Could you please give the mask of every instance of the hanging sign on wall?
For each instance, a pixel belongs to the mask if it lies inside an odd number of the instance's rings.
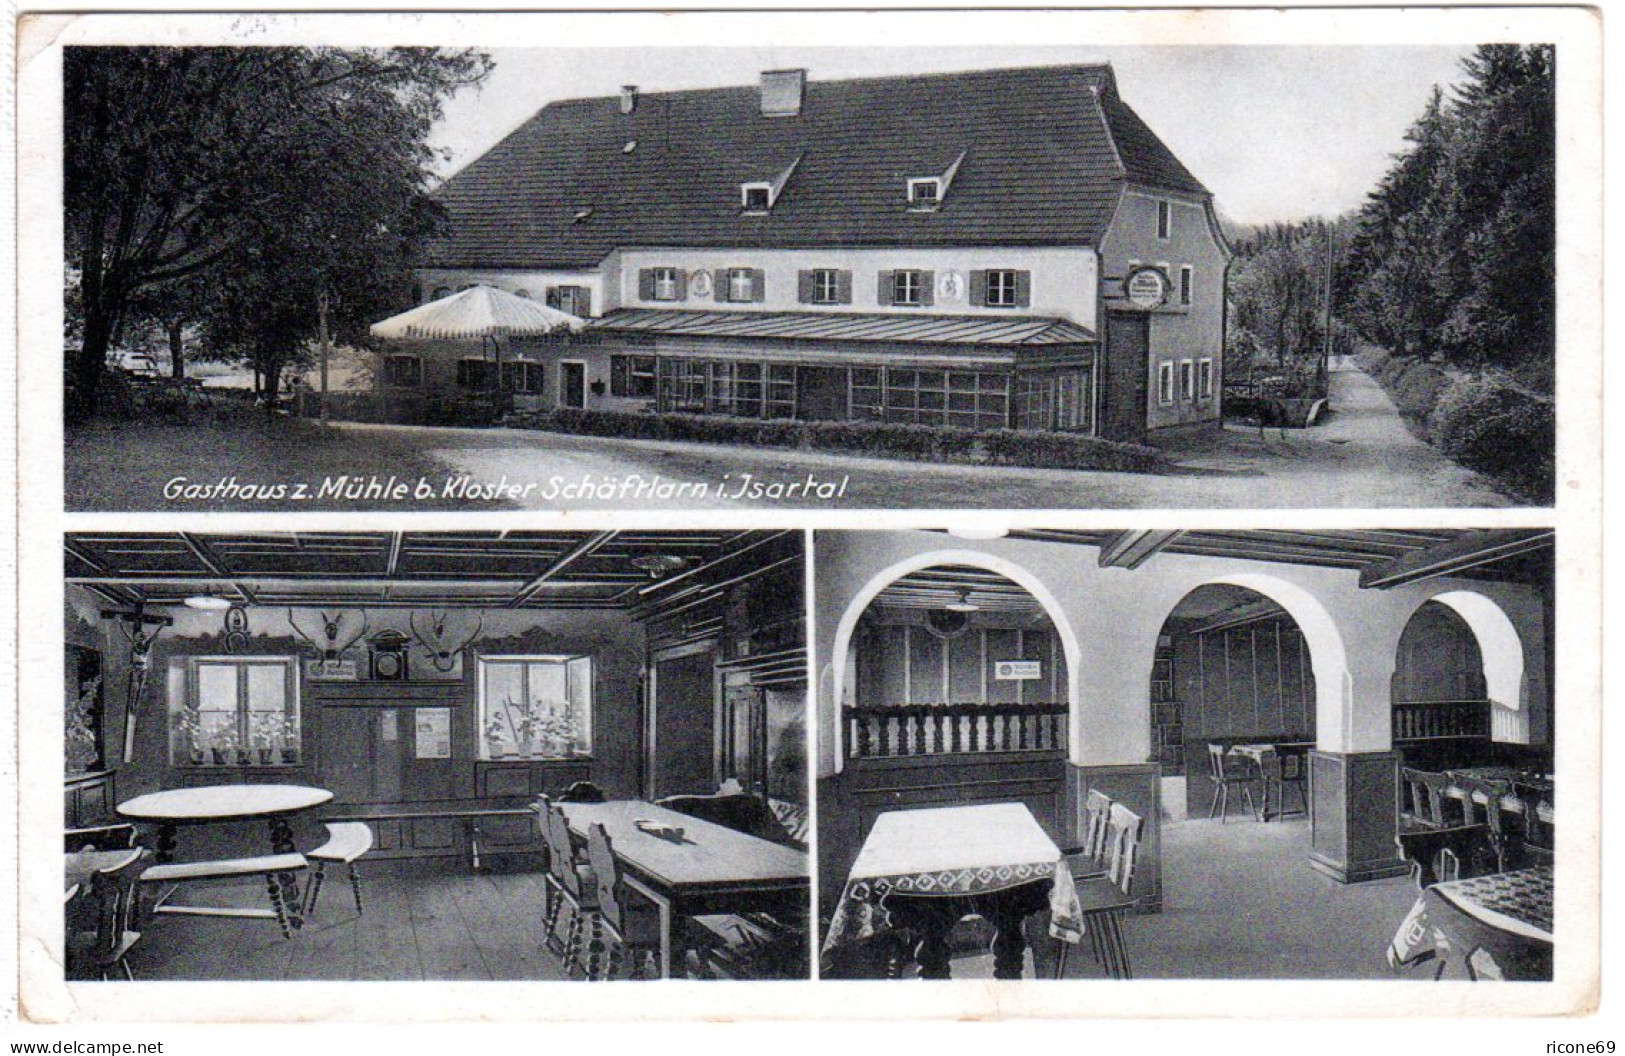
[[[1041,661],[1031,660],[1008,660],[995,662],[995,680],[1010,681],[1018,681],[1037,680],[1042,678],[1041,667]]]

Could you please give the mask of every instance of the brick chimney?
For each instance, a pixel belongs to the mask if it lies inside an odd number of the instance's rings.
[[[803,103],[807,72],[804,68],[783,70],[765,71],[761,74],[761,112],[763,116],[777,117],[799,115]]]

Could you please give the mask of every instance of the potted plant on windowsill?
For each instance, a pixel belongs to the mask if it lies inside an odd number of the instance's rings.
[[[232,728],[225,728],[215,732],[210,742],[210,749],[212,761],[216,766],[235,765],[246,761],[246,752],[239,747],[237,731]]]
[[[176,748],[186,753],[185,758],[190,764],[195,766],[203,764],[205,757],[199,713],[195,708],[183,708],[172,715],[172,722]]]
[[[68,773],[84,773],[90,769],[98,757],[97,731],[95,722],[96,706],[101,681],[99,677],[84,684],[67,716],[65,726],[65,760]]]

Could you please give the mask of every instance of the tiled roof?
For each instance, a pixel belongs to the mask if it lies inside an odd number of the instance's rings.
[[[592,267],[617,246],[764,247],[1098,244],[1125,179],[1203,194],[1207,192],[1117,95],[1111,67],[1094,65],[807,83],[799,117],[761,117],[757,86],[645,94],[627,116],[613,97],[553,102],[436,192],[450,217],[446,233],[428,252],[427,266],[475,268]],[[905,178],[941,174],[963,153],[965,158],[939,211],[910,212],[905,203]],[[801,159],[769,215],[741,216],[739,184],[773,178]]]
[[[1070,321],[1045,317],[1004,317],[917,315],[870,313],[827,313],[645,309],[621,309],[589,322],[590,330],[675,334],[688,336],[765,337],[830,340],[1028,346],[1088,343],[1096,339],[1094,333]]]

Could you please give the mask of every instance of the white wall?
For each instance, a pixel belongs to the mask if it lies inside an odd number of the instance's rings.
[[[774,311],[859,312],[883,311],[912,315],[1040,316],[1065,318],[1094,330],[1098,273],[1095,251],[1085,248],[1001,248],[774,250],[749,249],[709,250],[675,248],[623,250],[619,274],[619,304],[640,307]],[[739,267],[760,268],[765,272],[766,296],[760,303],[734,303],[691,297],[685,301],[640,301],[637,293],[640,268],[675,267],[689,271]],[[1031,272],[1031,304],[1024,308],[977,308],[969,304],[969,272],[984,269],[1013,269]],[[935,303],[928,308],[897,308],[878,304],[878,277],[881,270],[916,269],[934,271],[937,284]],[[798,302],[798,271],[821,268],[851,270],[854,301],[850,305],[820,306]],[[948,272],[958,273],[960,292],[956,299],[944,296],[942,280]]]
[[[1437,593],[1468,590],[1494,601],[1516,628],[1524,654],[1522,704],[1529,709],[1534,742],[1545,743],[1551,694],[1545,683],[1543,612],[1539,593],[1524,586],[1443,578],[1387,590],[1360,589],[1357,571],[1162,553],[1137,570],[1099,567],[1096,547],[1014,540],[971,542],[932,532],[818,532],[816,536],[815,630],[821,775],[838,769],[839,717],[835,704],[845,672],[830,659],[845,650],[850,627],[864,606],[858,603],[898,575],[897,569],[960,561],[968,550],[992,559],[1008,577],[1033,589],[1046,603],[1066,646],[1073,684],[1072,761],[1082,766],[1142,762],[1149,756],[1148,684],[1157,636],[1167,616],[1187,593],[1206,583],[1230,581],[1264,591],[1290,611],[1309,640],[1317,681],[1317,736],[1321,749],[1340,752],[1378,752],[1391,747],[1391,687],[1400,635],[1416,608]]]

